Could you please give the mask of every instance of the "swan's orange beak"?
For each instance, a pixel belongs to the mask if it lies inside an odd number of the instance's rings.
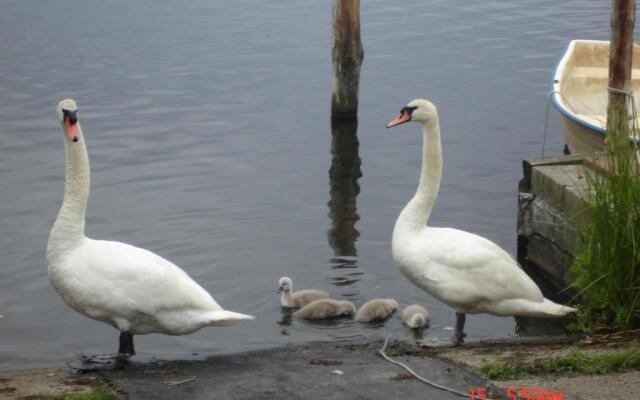
[[[79,137],[77,130],[77,110],[73,111],[63,110],[63,122],[66,133],[69,139],[73,141],[73,142],[77,142]]]
[[[78,140],[77,128],[77,124],[72,124],[70,123],[68,118],[65,118],[64,123],[66,133],[70,140],[74,141],[72,142],[77,142]]]
[[[410,121],[411,117],[408,111],[404,110],[397,116],[397,117],[388,123],[387,128],[390,128],[407,122]]]

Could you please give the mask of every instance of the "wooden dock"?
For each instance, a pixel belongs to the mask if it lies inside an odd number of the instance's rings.
[[[573,283],[574,277],[570,270],[576,254],[576,240],[575,223],[584,221],[587,215],[588,205],[588,188],[585,175],[591,171],[586,165],[583,156],[565,156],[527,160],[522,163],[524,176],[519,185],[518,202],[518,261],[528,270],[537,272],[558,290],[564,289]]]

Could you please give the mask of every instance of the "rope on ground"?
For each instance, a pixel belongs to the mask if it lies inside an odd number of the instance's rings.
[[[390,339],[391,335],[388,335],[381,350],[379,350],[379,354],[386,360],[392,363],[401,367],[410,373],[414,377],[418,380],[426,384],[438,389],[443,390],[467,398],[472,398],[472,396],[466,393],[461,392],[438,384],[428,380],[420,376],[408,366],[402,363],[392,359],[385,353],[386,348]]]

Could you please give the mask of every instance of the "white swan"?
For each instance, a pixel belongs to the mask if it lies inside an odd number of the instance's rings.
[[[412,101],[400,111],[400,115],[388,124],[388,128],[410,121],[422,124],[424,140],[421,177],[416,193],[403,210],[398,218],[393,231],[392,244],[393,257],[403,274],[414,284],[456,310],[457,318],[454,344],[459,345],[463,340],[463,331],[466,313],[488,313],[500,316],[561,317],[576,310],[570,307],[560,305],[544,298],[539,288],[510,255],[496,244],[480,236],[456,229],[429,227],[427,223],[439,190],[443,161],[437,108],[428,100],[418,99]]]
[[[297,292],[293,292],[293,284],[291,278],[287,277],[282,277],[279,281],[279,287],[278,292],[282,292],[281,299],[280,299],[282,307],[295,308],[303,307],[316,300],[327,298],[330,296],[323,291],[311,289],[309,290],[302,290]]]
[[[67,99],[58,104],[56,114],[63,128],[66,158],[65,188],[63,203],[50,234],[47,247],[48,273],[52,285],[69,306],[84,315],[113,326],[121,332],[119,354],[125,357],[135,354],[133,339],[134,334],[162,333],[172,335],[188,334],[208,325],[226,325],[238,320],[254,319],[251,316],[223,310],[210,295],[180,268],[152,252],[123,243],[111,241],[95,240],[86,237],[84,232],[86,208],[89,196],[90,180],[89,160],[81,127],[77,117],[77,106],[75,100]]]
[[[427,310],[423,306],[416,304],[408,306],[403,310],[401,318],[403,323],[404,324],[413,329],[428,328],[429,326],[429,315]]]
[[[328,298],[315,300],[293,313],[293,317],[311,320],[316,320],[334,318],[353,315],[355,312],[355,307],[352,302],[346,301],[335,300]]]
[[[383,321],[387,319],[395,312],[398,307],[398,304],[396,300],[389,298],[379,298],[377,299],[372,299],[361,306],[355,316],[356,321],[361,322]]]

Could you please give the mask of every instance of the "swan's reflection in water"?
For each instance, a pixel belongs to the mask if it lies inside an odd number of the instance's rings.
[[[292,323],[292,315],[295,310],[294,308],[285,307],[281,307],[281,319],[276,323],[279,325],[283,327],[281,333],[284,335],[288,335],[288,330],[287,332],[286,327],[291,325]]]
[[[425,330],[427,330],[423,328],[419,329],[412,329],[407,327],[405,328],[406,332],[406,339],[411,340],[417,342],[421,342],[423,339],[425,335]]]

